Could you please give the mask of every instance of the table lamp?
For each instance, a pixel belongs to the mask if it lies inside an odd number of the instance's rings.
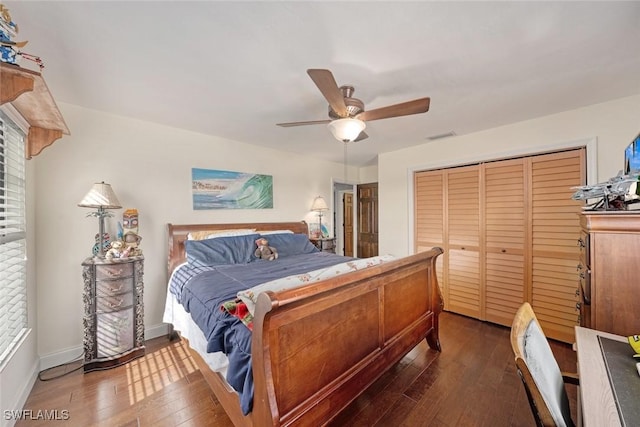
[[[103,244],[104,246],[104,218],[113,215],[106,209],[118,209],[123,208],[109,184],[106,184],[103,180],[103,182],[93,184],[90,190],[78,204],[78,207],[97,208],[97,211],[87,214],[87,216],[94,216],[99,218],[99,245],[97,257],[101,259],[105,258]]]
[[[310,210],[313,211],[318,212],[319,222],[319,228],[320,238],[324,237],[324,233],[322,231],[322,225],[321,221],[323,214],[323,212],[328,210],[328,207],[323,197],[317,196],[313,202]]]

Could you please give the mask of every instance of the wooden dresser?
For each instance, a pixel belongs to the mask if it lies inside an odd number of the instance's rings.
[[[581,249],[580,262],[577,267],[580,285],[578,291],[581,296],[580,309],[582,326],[624,336],[640,334],[640,212],[619,211],[615,212],[585,212],[581,214],[581,236],[578,242]]]
[[[145,351],[144,340],[143,281],[143,256],[139,256],[112,261],[89,258],[82,263],[84,284],[83,298],[84,302],[84,372],[95,370],[105,369],[117,366],[144,355]]]

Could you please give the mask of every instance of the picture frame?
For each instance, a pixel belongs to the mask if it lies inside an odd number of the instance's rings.
[[[227,209],[268,209],[273,208],[273,177],[268,175],[209,169],[192,168],[192,201],[194,210]]]

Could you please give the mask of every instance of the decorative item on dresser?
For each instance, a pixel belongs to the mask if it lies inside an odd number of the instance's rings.
[[[125,363],[135,358],[143,356],[145,352],[144,339],[143,277],[143,256],[128,257],[111,260],[88,258],[82,263],[84,284],[83,298],[84,304],[84,372],[111,368]]]
[[[311,243],[313,243],[320,251],[325,252],[336,253],[336,238],[310,238]]]
[[[578,244],[581,250],[579,263],[577,267],[579,274],[580,313],[580,325],[586,327],[619,335],[626,336],[638,334],[640,330],[640,317],[638,313],[638,292],[640,288],[640,276],[638,272],[638,253],[640,253],[640,211],[589,211],[581,214],[580,219],[582,232]]]
[[[132,255],[141,255],[141,250],[139,249],[139,245],[142,239],[138,232],[139,226],[138,210],[131,208],[125,210],[123,214],[122,230],[122,234],[121,238],[125,245],[131,248],[132,252]]]

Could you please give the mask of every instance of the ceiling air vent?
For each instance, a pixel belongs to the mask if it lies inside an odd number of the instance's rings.
[[[451,137],[456,135],[455,131],[451,131],[449,132],[430,136],[426,138],[427,140],[432,141],[445,138]]]

